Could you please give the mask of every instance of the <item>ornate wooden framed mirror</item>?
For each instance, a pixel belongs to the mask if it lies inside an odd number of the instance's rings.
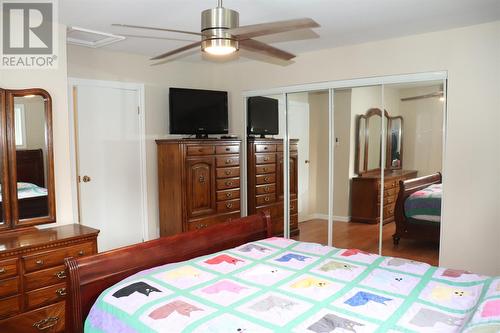
[[[0,148],[1,162],[2,196],[2,222],[0,228],[7,229],[56,222],[55,204],[54,173],[52,127],[52,102],[49,93],[42,89],[26,89],[24,90],[0,90],[1,96],[0,129],[1,133]]]
[[[378,108],[371,108],[363,115],[358,115],[356,127],[356,147],[355,172],[360,175],[370,172],[374,172],[380,169],[381,165],[380,161],[382,145],[382,111]],[[386,160],[384,166],[384,170],[393,170],[402,168],[403,137],[403,119],[401,116],[391,117],[385,109],[384,113],[386,128]]]

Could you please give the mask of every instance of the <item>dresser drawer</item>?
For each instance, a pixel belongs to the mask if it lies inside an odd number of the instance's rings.
[[[265,164],[263,165],[257,165],[256,168],[256,174],[261,174],[274,173],[276,169],[276,165],[274,164]]]
[[[220,213],[236,211],[239,211],[240,209],[240,200],[238,199],[234,200],[232,200],[217,202],[217,212]]]
[[[290,144],[290,151],[298,151],[298,145],[296,144]],[[283,150],[283,146],[284,145],[281,144],[277,145],[277,150],[278,152],[282,152]]]
[[[26,293],[26,305],[29,309],[33,309],[39,307],[43,305],[47,305],[53,303],[64,300],[66,296],[66,283],[62,283],[50,286],[34,290]]]
[[[294,229],[298,228],[298,214],[295,214],[290,216],[290,229]]]
[[[14,276],[18,274],[18,259],[16,258],[12,258],[14,259],[9,259],[0,261],[0,279],[4,279],[5,278]]]
[[[267,175],[257,175],[256,178],[256,184],[258,185],[275,183],[276,179],[276,178],[275,174],[269,174]]]
[[[27,290],[31,290],[48,286],[60,283],[66,281],[65,267],[62,264],[61,266],[57,266],[47,269],[38,271],[31,273],[25,274],[25,287]]]
[[[16,275],[16,277],[0,280],[0,297],[2,297],[14,295],[18,293],[19,291],[19,279]]]
[[[268,204],[272,203],[276,201],[276,194],[274,193],[270,193],[272,194],[268,194],[258,195],[256,197],[256,205],[259,206]]]
[[[216,146],[216,154],[236,154],[240,152],[240,146],[238,145],[225,145],[223,146]]]
[[[0,327],[2,328],[2,332],[11,333],[15,332],[30,333],[38,333],[42,332],[47,333],[55,333],[64,332],[65,316],[64,318],[65,302],[61,302],[15,316],[0,322]]]
[[[230,221],[234,219],[239,219],[241,216],[240,212],[236,212],[229,214],[219,215],[212,217],[201,219],[191,221],[187,223],[188,231],[198,230],[203,229],[212,225]]]
[[[238,178],[230,178],[226,179],[221,179],[217,180],[217,190],[221,190],[235,188],[239,188],[240,184],[240,179]]]
[[[255,156],[256,160],[256,164],[264,164],[275,163],[276,161],[276,155],[274,154],[256,154]]]
[[[389,205],[385,205],[383,211],[383,215],[384,219],[385,219],[389,218],[394,217],[395,205],[393,204],[387,204]]]
[[[255,147],[255,151],[258,152],[275,152],[276,150],[276,145],[272,144],[256,144]]]
[[[240,175],[240,168],[238,167],[231,167],[227,168],[217,168],[216,170],[216,174],[217,178],[224,178],[239,177]]]
[[[398,184],[398,180],[389,180],[384,182],[384,190],[391,189],[395,189]]]
[[[298,204],[297,200],[291,200],[290,203],[290,215],[297,214],[298,212]]]
[[[218,156],[216,159],[216,165],[217,167],[232,166],[239,166],[239,156]]]
[[[20,297],[21,296],[18,295],[7,298],[0,299],[0,319],[17,314],[20,310]],[[0,326],[1,328],[1,323]]]
[[[204,145],[202,146],[187,146],[187,155],[190,156],[210,155],[213,155],[215,152],[215,147],[212,145]]]
[[[26,271],[29,272],[39,270],[58,265],[62,265],[64,262],[64,258],[71,257],[80,257],[92,254],[94,253],[94,246],[92,242],[87,242],[80,244],[76,245],[31,255],[25,256],[22,258],[24,265]]]
[[[275,193],[276,191],[276,185],[274,184],[267,184],[263,185],[260,185],[256,186],[256,194],[258,195],[262,194]]]
[[[231,190],[217,191],[217,201],[223,201],[227,200],[240,198],[240,189],[235,189],[237,190]]]
[[[384,205],[391,204],[395,203],[397,199],[396,195],[387,195],[389,196],[384,196]],[[380,203],[381,199],[380,196],[377,196],[377,203]]]

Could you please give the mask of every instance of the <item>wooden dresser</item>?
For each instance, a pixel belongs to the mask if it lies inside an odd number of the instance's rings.
[[[97,236],[99,231],[94,229],[77,224],[71,224],[62,226],[42,229],[32,228],[0,234],[0,332],[18,332],[22,333],[35,332],[64,332],[64,322],[66,288],[66,278],[63,261],[67,257],[80,257],[97,253]]]
[[[240,217],[240,154],[241,140],[208,139],[204,140],[174,139],[172,140],[157,140],[159,196],[160,236],[167,236],[187,231],[205,228],[211,225]]]
[[[261,211],[269,210],[273,224],[274,234],[279,235],[283,233],[284,198],[283,175],[283,141],[280,139],[269,139],[249,138],[247,151],[248,189],[248,215],[254,214]],[[291,235],[296,235],[299,233],[298,226],[298,204],[297,193],[298,185],[297,181],[298,177],[298,140],[292,139],[290,142],[290,231]]]
[[[366,173],[358,177],[352,178],[351,191],[351,221],[374,224],[379,223],[380,219],[380,196],[381,178],[380,171],[376,172],[375,171]],[[411,170],[393,170],[385,173],[384,178],[384,205],[383,209],[384,223],[394,222],[395,204],[399,190],[399,181],[417,177],[417,171]]]

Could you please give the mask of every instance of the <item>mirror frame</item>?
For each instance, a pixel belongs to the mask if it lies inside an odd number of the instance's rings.
[[[384,109],[384,115],[386,118],[386,158],[384,170],[397,170],[402,169],[403,163],[403,116],[390,117],[386,109]],[[371,108],[367,110],[365,114],[357,115],[356,122],[356,139],[355,174],[362,175],[367,173],[380,172],[380,167],[378,168],[367,170],[368,166],[369,130],[369,122],[370,118],[379,115],[382,119],[382,111],[378,108]],[[400,134],[400,153],[400,158],[401,164],[397,167],[392,167],[391,162],[391,154],[392,140],[391,136],[392,122],[397,119],[399,119],[401,123]],[[360,142],[360,127],[361,119],[365,119],[364,143]],[[361,144],[364,144],[363,168],[361,170],[360,165]]]
[[[387,142],[386,159],[386,169],[393,170],[401,170],[403,165],[403,155],[404,151],[403,138],[404,137],[403,133],[404,121],[402,116],[397,116],[393,117],[388,117],[388,128],[386,142]],[[392,138],[391,134],[392,130],[392,125],[394,120],[400,120],[399,143],[400,141],[400,163],[399,167],[393,167],[391,158],[392,156]]]
[[[48,212],[48,216],[37,217],[19,220],[18,202],[17,195],[17,188],[11,189],[10,198],[11,221],[12,225],[11,228],[15,228],[56,222],[55,195],[54,174],[53,139],[52,116],[52,100],[50,94],[45,90],[38,88],[33,89],[11,90],[6,90],[6,125],[7,150],[9,170],[9,184],[17,184],[17,161],[16,156],[15,133],[14,98],[30,95],[34,95],[41,96],[45,103],[44,107],[45,119],[45,137],[47,153],[47,181],[45,185],[47,189]]]
[[[1,183],[2,205],[2,215],[0,218],[3,222],[0,226],[0,230],[10,229],[12,228],[11,223],[10,209],[8,209],[10,205],[9,181],[8,166],[7,131],[3,130],[5,127],[7,117],[6,114],[8,112],[0,112],[0,130],[1,134],[0,139],[0,171]],[[6,110],[6,90],[0,88],[0,110]]]

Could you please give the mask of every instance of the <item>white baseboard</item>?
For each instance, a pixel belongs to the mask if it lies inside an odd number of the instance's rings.
[[[302,222],[315,219],[328,220],[328,214],[315,213],[314,214],[304,215],[299,217],[299,223]],[[333,215],[333,220],[337,222],[350,222],[351,218],[350,216],[337,216]]]

